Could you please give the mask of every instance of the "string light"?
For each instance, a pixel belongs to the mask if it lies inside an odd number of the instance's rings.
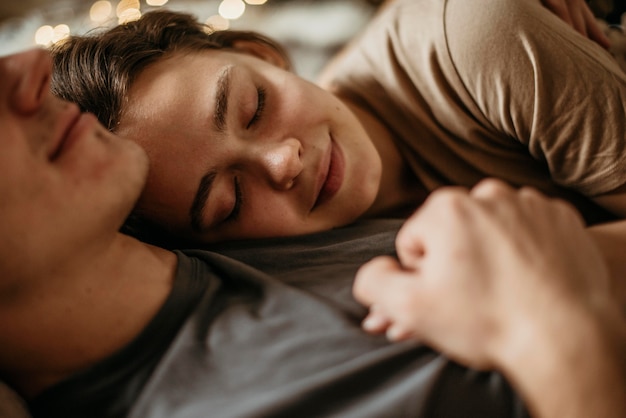
[[[141,12],[139,9],[133,8],[127,8],[122,12],[118,14],[118,24],[122,25],[122,24],[133,21],[138,20],[141,16]]]
[[[70,36],[70,29],[68,25],[64,24],[60,24],[56,26],[55,26],[53,30],[53,32],[52,43],[56,43]]]
[[[238,19],[246,12],[246,4],[251,5],[263,5],[267,3],[267,0],[236,0],[221,0],[218,9],[218,14],[209,17],[205,22],[213,30],[226,30],[230,28],[230,21]],[[48,46],[54,43],[61,41],[70,35],[71,31],[70,27],[65,24],[60,24],[56,26],[44,25],[37,29],[34,36],[36,45]],[[140,4],[140,0],[120,0],[115,8],[115,16],[120,24],[139,19],[142,16]],[[95,24],[100,24],[112,17],[114,8],[112,1],[106,0],[96,0],[92,5],[89,11],[89,19]],[[148,6],[157,7],[167,4],[169,0],[144,0]]]
[[[140,11],[140,4],[139,0],[121,0],[118,4],[116,10],[116,14],[118,18],[122,18],[122,15],[126,16],[127,15],[135,13],[135,10]],[[131,12],[127,12],[127,10],[131,10]]]
[[[54,36],[54,28],[49,25],[44,25],[37,29],[35,33],[35,40],[36,44],[44,46],[51,44]]]
[[[116,8],[116,14],[118,18],[118,24],[123,24],[131,21],[138,20],[141,16],[140,8],[140,4],[139,0],[121,0],[118,4]]]
[[[101,0],[103,1],[97,1],[91,6],[89,14],[90,18],[93,22],[103,22],[109,18],[112,12],[112,5],[110,1]]]
[[[205,22],[206,25],[210,26],[213,31],[218,31],[225,30],[229,29],[230,25],[230,21],[227,19],[219,15],[211,15]]]
[[[37,45],[46,46],[59,42],[68,37],[70,33],[70,29],[68,25],[61,24],[54,27],[47,25],[42,26],[38,28],[35,34],[35,42]]]
[[[237,19],[241,17],[245,11],[246,4],[242,0],[222,0],[218,8],[219,15],[226,19],[233,20]]]

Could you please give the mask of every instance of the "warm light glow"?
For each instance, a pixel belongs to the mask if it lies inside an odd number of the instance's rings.
[[[64,24],[60,24],[56,26],[55,26],[53,30],[53,34],[52,43],[56,43],[70,36],[70,29],[68,25]]]
[[[112,5],[110,1],[106,1],[96,1],[91,7],[89,14],[92,21],[97,22],[102,22],[106,20],[111,15],[112,9]]]
[[[161,6],[165,5],[168,1],[169,0],[146,0],[146,3],[150,6]]]
[[[121,0],[118,4],[116,10],[117,17],[121,19],[123,15],[126,16],[132,13],[136,13],[135,10],[139,11],[140,7],[140,3],[139,0]],[[131,10],[131,13],[126,11]]]
[[[266,3],[268,1],[266,0],[245,0],[246,3],[252,5],[262,5]]]
[[[126,23],[137,20],[141,17],[141,13],[139,9],[133,8],[128,8],[118,15],[118,23],[121,25],[125,23]]]
[[[45,46],[51,44],[54,36],[54,27],[47,25],[45,25],[36,30],[35,36],[35,40],[36,44]]]
[[[212,15],[204,22],[208,25],[215,31],[225,30],[229,29],[230,25],[230,24],[229,20],[219,15]]]
[[[219,6],[218,11],[223,18],[233,20],[237,19],[241,17],[245,11],[245,3],[241,0],[222,0]]]

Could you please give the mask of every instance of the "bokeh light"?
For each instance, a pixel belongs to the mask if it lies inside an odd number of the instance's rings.
[[[96,0],[91,5],[88,15],[92,28],[105,23],[111,19],[117,17],[117,23],[122,24],[139,19],[142,15],[140,0],[120,0],[116,2],[112,0]],[[246,5],[265,5],[268,0],[221,0],[218,7],[218,13],[209,17],[205,22],[213,31],[228,30],[231,25],[231,21],[241,18],[246,10]],[[38,28],[35,33],[34,40],[37,45],[46,46],[59,42],[71,35],[72,29],[68,24],[46,25]],[[169,0],[145,0],[145,4],[152,7],[158,7],[166,5]],[[86,28],[80,27],[77,31],[82,32]],[[77,22],[69,23],[75,26]],[[66,17],[71,21],[73,19]]]
[[[246,4],[242,0],[222,0],[218,8],[219,15],[226,19],[233,20],[237,19],[241,17],[245,11]]]
[[[53,32],[52,43],[56,43],[65,39],[70,36],[70,29],[68,25],[64,24],[59,24],[53,28]]]
[[[44,25],[37,29],[35,33],[35,40],[36,44],[44,46],[51,44],[54,36],[54,28],[49,25]]]
[[[227,19],[219,15],[211,15],[204,23],[208,25],[215,31],[225,30],[229,29],[230,25],[230,21]]]
[[[119,13],[118,16],[118,22],[120,25],[126,23],[137,20],[141,17],[141,12],[139,9],[135,8],[128,8]]]
[[[101,0],[103,1],[97,1],[91,6],[89,14],[90,18],[93,22],[103,22],[107,20],[111,16],[112,10],[112,5],[110,1]]]
[[[116,14],[118,18],[122,18],[122,15],[126,16],[127,14],[135,13],[134,10],[140,10],[140,4],[139,0],[121,0],[118,4],[116,8]],[[131,10],[131,12],[127,12],[127,10]]]

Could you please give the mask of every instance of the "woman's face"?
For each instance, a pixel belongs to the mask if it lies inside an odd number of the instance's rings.
[[[267,61],[246,53],[213,50],[177,54],[148,67],[135,81],[117,132],[142,144],[150,159],[148,182],[138,206],[140,213],[177,235],[207,242],[236,239],[295,235],[328,229],[352,222],[368,209],[377,195],[381,174],[381,159],[360,122],[339,99],[309,82]]]

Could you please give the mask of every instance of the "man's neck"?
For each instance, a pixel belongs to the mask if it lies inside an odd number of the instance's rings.
[[[170,293],[177,263],[175,254],[156,247],[150,246],[118,233],[111,242],[96,253],[77,255],[75,262],[58,270],[53,267],[49,269],[44,280],[39,280],[15,293],[11,301],[6,293],[0,307],[0,327],[3,331],[0,347],[0,372],[26,397],[34,396],[42,390],[74,373],[94,364],[122,348],[138,335],[158,311]]]

